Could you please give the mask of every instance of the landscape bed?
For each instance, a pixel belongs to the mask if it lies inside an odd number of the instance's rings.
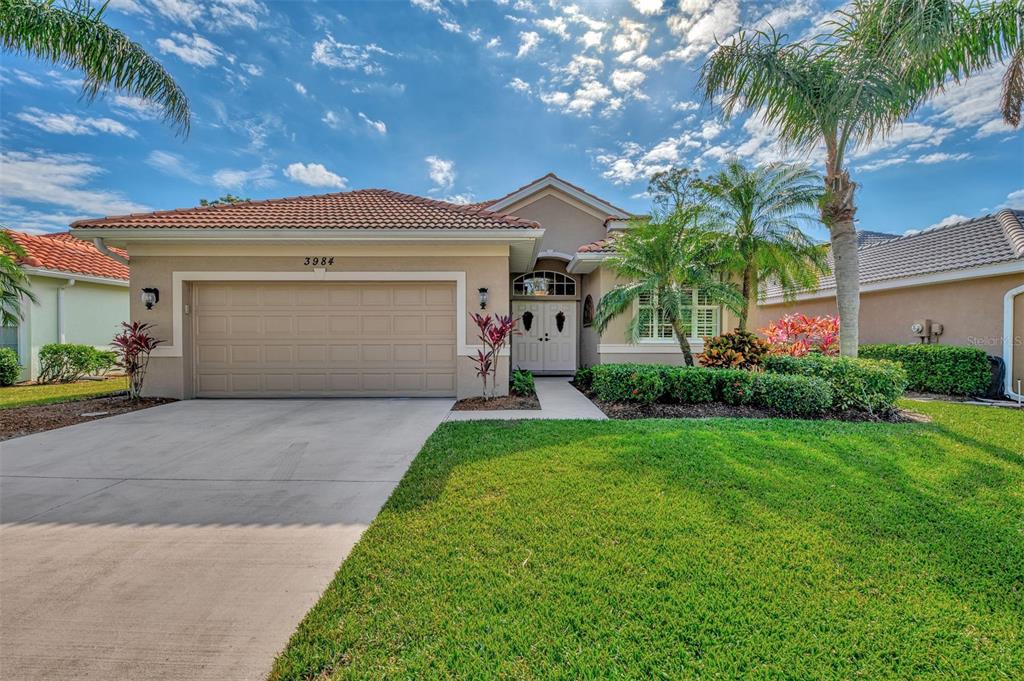
[[[1024,534],[1024,456],[1019,441],[1024,415],[1014,411],[941,403],[915,404],[933,423],[904,425],[795,420],[530,421],[444,424],[436,431],[278,659],[270,678],[277,680],[363,678],[738,678],[1013,678],[1024,665]]]
[[[457,401],[452,409],[456,411],[478,411],[501,410],[538,410],[542,407],[536,395],[525,396],[515,395],[509,395],[489,399],[478,397],[468,398]]]
[[[90,421],[147,408],[174,401],[166,398],[143,398],[131,402],[125,396],[115,395],[95,398],[37,404],[0,410],[0,441]]]

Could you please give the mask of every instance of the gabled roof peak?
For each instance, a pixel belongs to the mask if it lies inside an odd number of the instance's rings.
[[[490,210],[501,210],[521,200],[550,187],[556,188],[568,194],[579,201],[602,213],[607,217],[619,219],[625,219],[631,216],[629,212],[615,205],[560,177],[553,172],[549,172],[544,175],[518,188],[498,199],[481,205]]]

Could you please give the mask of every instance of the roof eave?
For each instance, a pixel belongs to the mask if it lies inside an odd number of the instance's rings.
[[[47,268],[22,266],[21,268],[24,273],[31,276],[37,276],[67,280],[73,280],[88,283],[125,287],[129,287],[129,280],[111,277],[104,277],[92,274],[87,274]]]

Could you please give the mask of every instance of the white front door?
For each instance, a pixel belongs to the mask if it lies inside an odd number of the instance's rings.
[[[558,301],[513,301],[513,316],[519,319],[517,328],[522,333],[512,338],[512,367],[532,371],[572,373],[576,368],[576,302],[572,300]]]

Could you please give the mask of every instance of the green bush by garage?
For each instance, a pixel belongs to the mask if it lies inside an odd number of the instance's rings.
[[[906,370],[909,390],[960,396],[972,396],[985,395],[993,378],[986,352],[978,348],[951,345],[925,344],[902,345],[898,344],[874,344],[860,346],[860,357],[898,362]]]

